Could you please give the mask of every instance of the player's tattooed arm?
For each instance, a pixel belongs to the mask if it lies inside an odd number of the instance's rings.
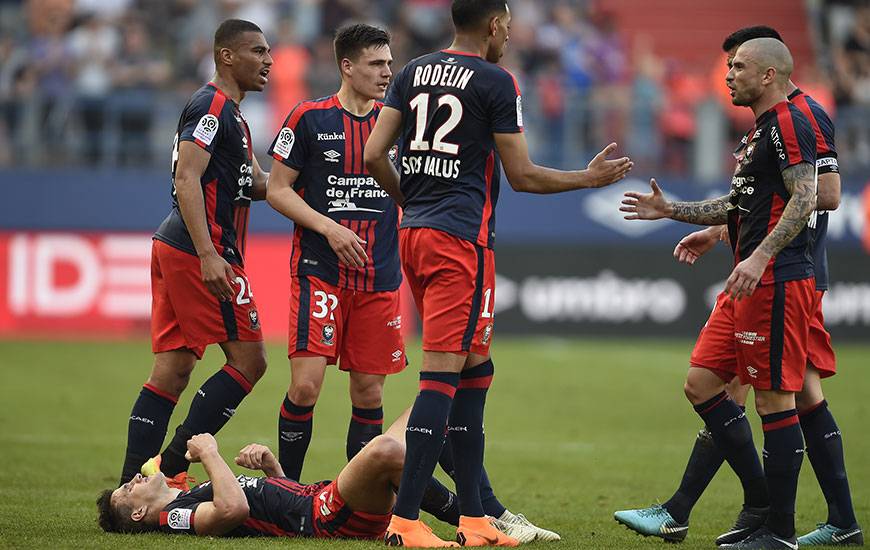
[[[727,223],[727,218],[729,199],[728,195],[703,201],[689,202],[683,202],[679,201],[670,203],[672,211],[670,218],[679,221],[701,225],[719,225]]]
[[[806,162],[785,168],[782,172],[784,184],[791,196],[786,204],[781,217],[774,228],[761,243],[757,249],[769,258],[774,256],[794,239],[806,225],[810,215],[816,208],[816,196],[813,165]]]
[[[669,218],[679,221],[702,225],[721,225],[727,222],[728,201],[730,197],[726,196],[704,201],[690,202],[675,202],[667,200],[654,178],[650,182],[651,193],[643,193],[631,191],[625,193],[620,211],[628,213],[624,218],[631,220],[637,219],[650,220]]]

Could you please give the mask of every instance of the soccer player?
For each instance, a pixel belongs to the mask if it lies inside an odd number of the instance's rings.
[[[712,435],[713,440],[742,481],[749,497],[770,500],[766,523],[730,548],[796,548],[794,512],[797,481],[803,454],[803,442],[793,395],[803,386],[810,321],[817,304],[807,220],[816,207],[815,177],[816,141],[811,123],[786,97],[794,61],[784,43],[769,37],[746,41],[738,48],[726,79],[734,104],[751,108],[757,121],[736,150],[737,164],[728,196],[691,203],[667,201],[655,181],[651,180],[651,194],[628,192],[621,208],[627,219],[658,219],[663,217],[704,225],[720,225],[727,222],[736,264],[692,353],[684,391]],[[760,466],[745,413],[725,392],[725,386],[735,375],[755,389],[756,408],[762,419],[765,443],[764,470]],[[687,529],[687,525],[666,525],[667,533],[676,534]]]
[[[354,24],[338,30],[333,44],[342,82],[339,92],[327,98],[299,103],[290,113],[268,153],[275,158],[267,198],[271,206],[295,222],[291,268],[289,350],[291,381],[279,413],[279,460],[288,478],[299,479],[312,431],[313,410],[322,387],[326,366],[340,361],[340,369],[348,371],[352,413],[345,446],[348,460],[381,431],[383,422],[382,396],[386,375],[400,372],[405,366],[398,287],[402,281],[398,250],[398,207],[377,185],[363,165],[363,149],[382,105],[381,100],[392,76],[389,36],[383,29],[364,24]]]
[[[811,244],[819,305],[811,321],[806,373],[802,390],[796,396],[796,404],[809,458],[828,505],[828,519],[815,530],[797,539],[800,546],[863,544],[863,534],[854,514],[846,471],[840,430],[827,406],[819,380],[836,374],[836,362],[829,335],[825,329],[821,307],[822,296],[829,286],[825,240],[829,210],[835,210],[839,205],[840,183],[832,122],[820,105],[789,81],[788,97],[810,121],[816,135],[816,167],[818,175],[817,209],[810,218]],[[616,512],[616,519],[642,534],[665,537],[685,537],[686,529],[671,534],[661,528],[672,523],[686,525],[692,509],[723,462],[725,457],[713,443],[709,431],[704,427],[698,434],[679,488],[665,504],[640,510],[627,510]],[[676,259],[690,265],[713,247],[727,229],[723,226],[712,226],[685,236],[673,251]],[[744,506],[732,528],[717,539],[717,543],[725,544],[738,541],[765,522],[768,508]],[[779,33],[770,27],[758,26],[741,29],[726,37],[722,47],[728,55],[729,67],[738,47],[747,40],[766,37],[782,40]],[[728,385],[727,392],[740,407],[744,408],[749,386],[741,384],[736,376]]]
[[[433,535],[419,519],[420,501],[440,453],[446,424],[452,448],[461,515],[457,539],[467,546],[518,544],[516,539],[502,536],[485,518],[479,491],[484,448],[483,419],[485,396],[495,370],[488,351],[493,336],[495,207],[498,196],[501,162],[513,189],[526,192],[553,193],[606,185],[623,178],[632,166],[629,158],[605,159],[617,146],[611,143],[581,171],[559,171],[538,166],[530,162],[523,129],[521,93],[513,76],[498,65],[508,39],[511,12],[502,0],[453,0],[451,14],[457,32],[450,48],[414,59],[396,77],[364,151],[365,165],[380,185],[404,208],[399,240],[402,265],[422,317],[424,350],[419,392],[406,430],[407,456],[394,514],[385,539],[388,545],[435,547],[448,544]],[[401,179],[387,154],[401,135]]]
[[[215,77],[195,93],[182,111],[173,148],[172,169],[172,210],[154,235],[152,254],[152,349],[156,357],[152,371],[133,407],[129,421],[127,449],[120,484],[128,482],[140,471],[140,467],[160,450],[174,406],[189,381],[190,374],[208,344],[219,343],[226,356],[226,365],[203,384],[192,401],[188,415],[163,453],[154,459],[153,466],[158,466],[174,486],[187,488],[186,441],[196,433],[216,433],[227,421],[267,368],[258,313],[244,268],[244,256],[250,201],[264,199],[268,174],[261,169],[253,153],[250,130],[238,106],[247,92],[264,90],[272,62],[269,47],[260,28],[248,21],[232,19],[224,21],[215,32],[214,45]]]

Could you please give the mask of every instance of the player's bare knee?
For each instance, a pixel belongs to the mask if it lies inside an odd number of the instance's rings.
[[[353,406],[366,409],[374,409],[382,406],[383,392],[383,386],[380,384],[374,384],[364,387],[352,387],[350,392]]]
[[[313,406],[318,399],[321,388],[321,383],[315,379],[292,379],[288,392],[288,396],[293,403],[300,406]]]
[[[388,469],[401,469],[404,462],[405,450],[405,446],[394,438],[384,435],[380,435],[373,439],[366,445],[365,449],[369,460]]]

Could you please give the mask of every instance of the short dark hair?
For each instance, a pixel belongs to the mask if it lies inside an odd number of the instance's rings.
[[[105,532],[114,533],[139,533],[154,530],[152,526],[145,525],[143,521],[134,521],[130,516],[130,507],[112,506],[111,499],[113,492],[111,489],[106,489],[101,493],[96,501],[99,513],[98,518],[98,524]]]
[[[734,32],[724,39],[722,46],[722,50],[727,52],[736,47],[737,47],[750,40],[760,38],[773,38],[784,43],[782,37],[776,30],[768,26],[761,25],[742,28]]]
[[[238,19],[227,19],[221,23],[215,32],[214,39],[214,47],[215,55],[222,48],[233,48],[236,44],[237,40],[242,33],[249,32],[263,33],[260,27],[249,21]]]
[[[457,30],[471,30],[476,29],[489,20],[492,16],[503,14],[506,10],[506,4],[505,0],[453,0],[451,10],[453,23]]]
[[[337,30],[334,39],[334,49],[336,60],[340,65],[342,59],[346,58],[355,61],[359,56],[363,49],[370,47],[377,47],[388,46],[390,42],[390,36],[388,32],[381,28],[366,24],[358,23],[344,26]]]

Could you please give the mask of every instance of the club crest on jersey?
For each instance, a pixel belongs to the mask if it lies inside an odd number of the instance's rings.
[[[493,326],[490,322],[485,328],[483,332],[482,338],[481,340],[482,344],[486,345],[489,341],[491,337],[493,328]]]
[[[288,158],[295,142],[295,135],[292,129],[286,127],[281,129],[273,148],[274,153],[285,159]]]
[[[335,325],[328,324],[323,327],[322,332],[321,344],[322,343],[330,346],[334,345],[335,329]]]
[[[216,116],[210,113],[202,116],[193,132],[192,136],[207,145],[210,145],[216,135],[219,126],[219,122]]]
[[[260,326],[258,314],[257,310],[251,309],[248,313],[250,322],[250,326],[251,330],[259,330]]]

